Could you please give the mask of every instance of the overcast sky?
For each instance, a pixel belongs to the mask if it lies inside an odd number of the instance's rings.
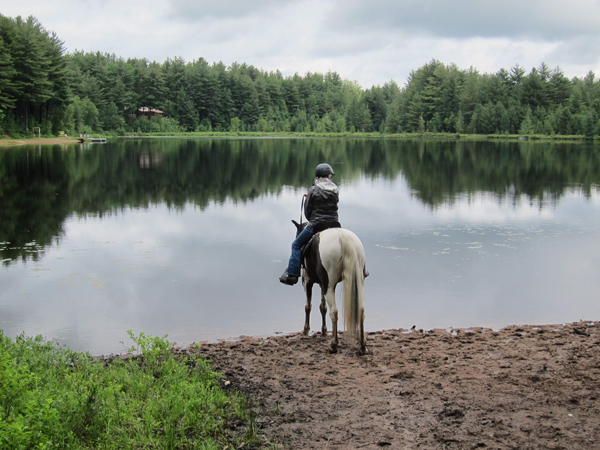
[[[67,51],[79,50],[108,52],[125,57],[143,57],[162,62],[168,57],[181,56],[188,62],[203,56],[209,63],[221,61],[227,65],[244,62],[268,71],[280,69],[285,76],[296,73],[336,71],[344,78],[357,81],[366,88],[394,79],[402,86],[411,71],[434,59],[463,68],[473,66],[482,72],[493,72],[519,64],[529,71],[544,61],[552,68],[560,66],[568,77],[583,76],[591,69],[600,76],[600,0],[333,0],[0,0],[0,14],[12,17],[34,15],[49,31],[55,31],[64,42]]]

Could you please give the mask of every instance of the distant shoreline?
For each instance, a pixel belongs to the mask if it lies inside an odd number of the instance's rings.
[[[569,141],[594,141],[581,135],[513,135],[493,134],[489,135],[477,134],[435,133],[430,132],[420,133],[383,134],[375,132],[370,133],[358,132],[353,133],[347,132],[340,133],[292,132],[254,132],[250,131],[242,132],[221,132],[207,131],[203,132],[146,133],[118,136],[118,138],[130,139],[173,138],[189,139],[206,137],[221,138],[346,138],[407,139],[418,139],[483,140],[533,141],[538,140]]]
[[[55,138],[37,138],[15,139],[0,139],[0,147],[27,145],[43,145],[66,144],[79,143],[78,139],[72,138],[65,138],[57,137]]]
[[[374,138],[393,139],[436,139],[477,140],[528,141],[585,141],[594,142],[594,139],[587,139],[583,136],[577,135],[571,135],[567,136],[559,135],[495,135],[440,133],[425,133],[421,134],[415,133],[388,134],[372,133],[306,133],[284,132],[183,132],[181,133],[148,133],[118,136],[108,135],[108,139],[187,139],[210,138],[275,138],[299,139],[322,138],[352,138],[359,139],[363,138],[370,139]],[[8,147],[26,145],[44,145],[71,144],[80,142],[77,138],[53,137],[47,138],[0,139],[0,147]]]

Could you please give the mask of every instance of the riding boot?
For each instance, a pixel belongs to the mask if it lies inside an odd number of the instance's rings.
[[[288,274],[287,268],[279,279],[280,282],[284,284],[292,286],[293,285],[294,285],[298,282],[298,278],[297,276],[293,276]]]

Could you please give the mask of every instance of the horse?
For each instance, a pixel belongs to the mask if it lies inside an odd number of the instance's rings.
[[[321,332],[323,336],[327,335],[326,315],[328,308],[332,326],[332,338],[329,348],[329,353],[337,353],[339,343],[337,330],[338,316],[335,295],[335,289],[338,283],[342,282],[343,292],[343,308],[345,328],[350,337],[355,339],[359,345],[359,354],[364,355],[366,351],[366,340],[364,330],[365,311],[364,306],[364,280],[369,275],[366,269],[364,248],[359,238],[351,231],[341,228],[330,228],[316,234],[307,245],[302,254],[302,283],[304,288],[306,301],[305,306],[305,323],[303,333],[307,336],[310,330],[310,320],[312,289],[315,283],[321,286],[321,301],[320,310],[322,317],[322,325]],[[292,220],[297,229],[297,235],[301,232],[307,224]]]

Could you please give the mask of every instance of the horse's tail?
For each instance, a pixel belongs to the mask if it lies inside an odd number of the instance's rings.
[[[352,338],[359,339],[360,326],[363,319],[364,309],[364,251],[360,242],[356,242],[352,239],[352,235],[342,234],[340,238],[342,248],[343,268],[342,266],[343,306],[344,322],[346,331]]]

